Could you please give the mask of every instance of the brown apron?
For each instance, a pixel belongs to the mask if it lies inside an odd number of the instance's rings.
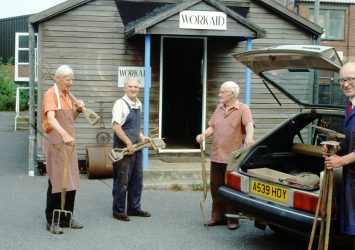
[[[70,156],[68,170],[68,179],[66,189],[67,191],[78,190],[80,183],[80,178],[79,174],[77,154],[76,150],[76,146],[68,146],[64,145],[63,140],[61,135],[53,129],[48,135],[46,140],[44,142],[44,149],[46,160],[46,168],[47,174],[51,182],[52,186],[52,193],[57,193],[61,192],[63,183],[63,176],[65,157],[64,147],[67,152]],[[71,110],[65,110],[59,109],[56,113],[56,118],[60,125],[75,139],[74,118]]]

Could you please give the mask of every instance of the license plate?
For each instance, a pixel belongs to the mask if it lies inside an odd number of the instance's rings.
[[[257,180],[252,178],[251,181],[251,193],[252,193],[265,197],[275,200],[280,202],[287,203],[288,199],[288,189],[280,187],[280,186],[273,185],[269,183]]]

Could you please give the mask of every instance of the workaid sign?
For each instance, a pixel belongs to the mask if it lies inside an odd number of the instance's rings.
[[[227,28],[227,18],[226,14],[222,12],[206,11],[181,11],[180,14],[179,27],[185,29],[199,29],[222,30],[226,30]]]
[[[127,76],[130,76],[135,77],[139,80],[140,84],[140,87],[144,87],[144,82],[145,72],[144,67],[132,66],[122,66],[118,67],[118,87],[124,87],[124,81]]]

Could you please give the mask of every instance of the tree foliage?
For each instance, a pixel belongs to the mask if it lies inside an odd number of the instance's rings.
[[[18,86],[14,83],[12,74],[13,70],[13,58],[9,58],[7,66],[3,64],[3,60],[0,56],[0,111],[14,111],[16,106],[16,90]],[[28,110],[28,106],[29,96],[28,91],[20,91],[20,110]]]

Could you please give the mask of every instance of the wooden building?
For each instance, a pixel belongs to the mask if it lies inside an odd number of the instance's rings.
[[[226,1],[206,0],[188,0],[184,1],[162,0],[139,1],[127,0],[69,0],[30,17],[29,22],[38,29],[38,107],[41,107],[41,97],[53,82],[48,77],[61,64],[69,64],[75,70],[75,80],[72,91],[76,97],[86,101],[86,106],[102,114],[104,122],[92,127],[81,116],[76,128],[79,158],[85,159],[87,147],[98,145],[106,146],[97,140],[98,135],[107,132],[111,134],[111,111],[114,101],[123,95],[123,89],[120,84],[120,77],[128,72],[140,75],[145,74],[144,80],[145,86],[141,88],[140,99],[144,103],[145,119],[145,129],[158,128],[159,137],[165,138],[168,147],[160,152],[183,155],[199,152],[199,146],[195,141],[195,137],[206,125],[218,102],[218,91],[221,83],[228,80],[236,81],[241,87],[240,100],[249,103],[256,123],[256,140],[287,117],[260,80],[255,75],[251,75],[251,86],[249,90],[248,73],[245,68],[236,61],[232,55],[250,48],[260,48],[283,44],[314,44],[315,40],[323,32],[322,28],[272,0],[230,0]],[[42,136],[37,132],[37,160],[44,160],[41,145]],[[38,111],[38,124],[41,124],[41,115]],[[289,102],[288,108],[298,108]],[[275,91],[279,98],[285,98]]]

